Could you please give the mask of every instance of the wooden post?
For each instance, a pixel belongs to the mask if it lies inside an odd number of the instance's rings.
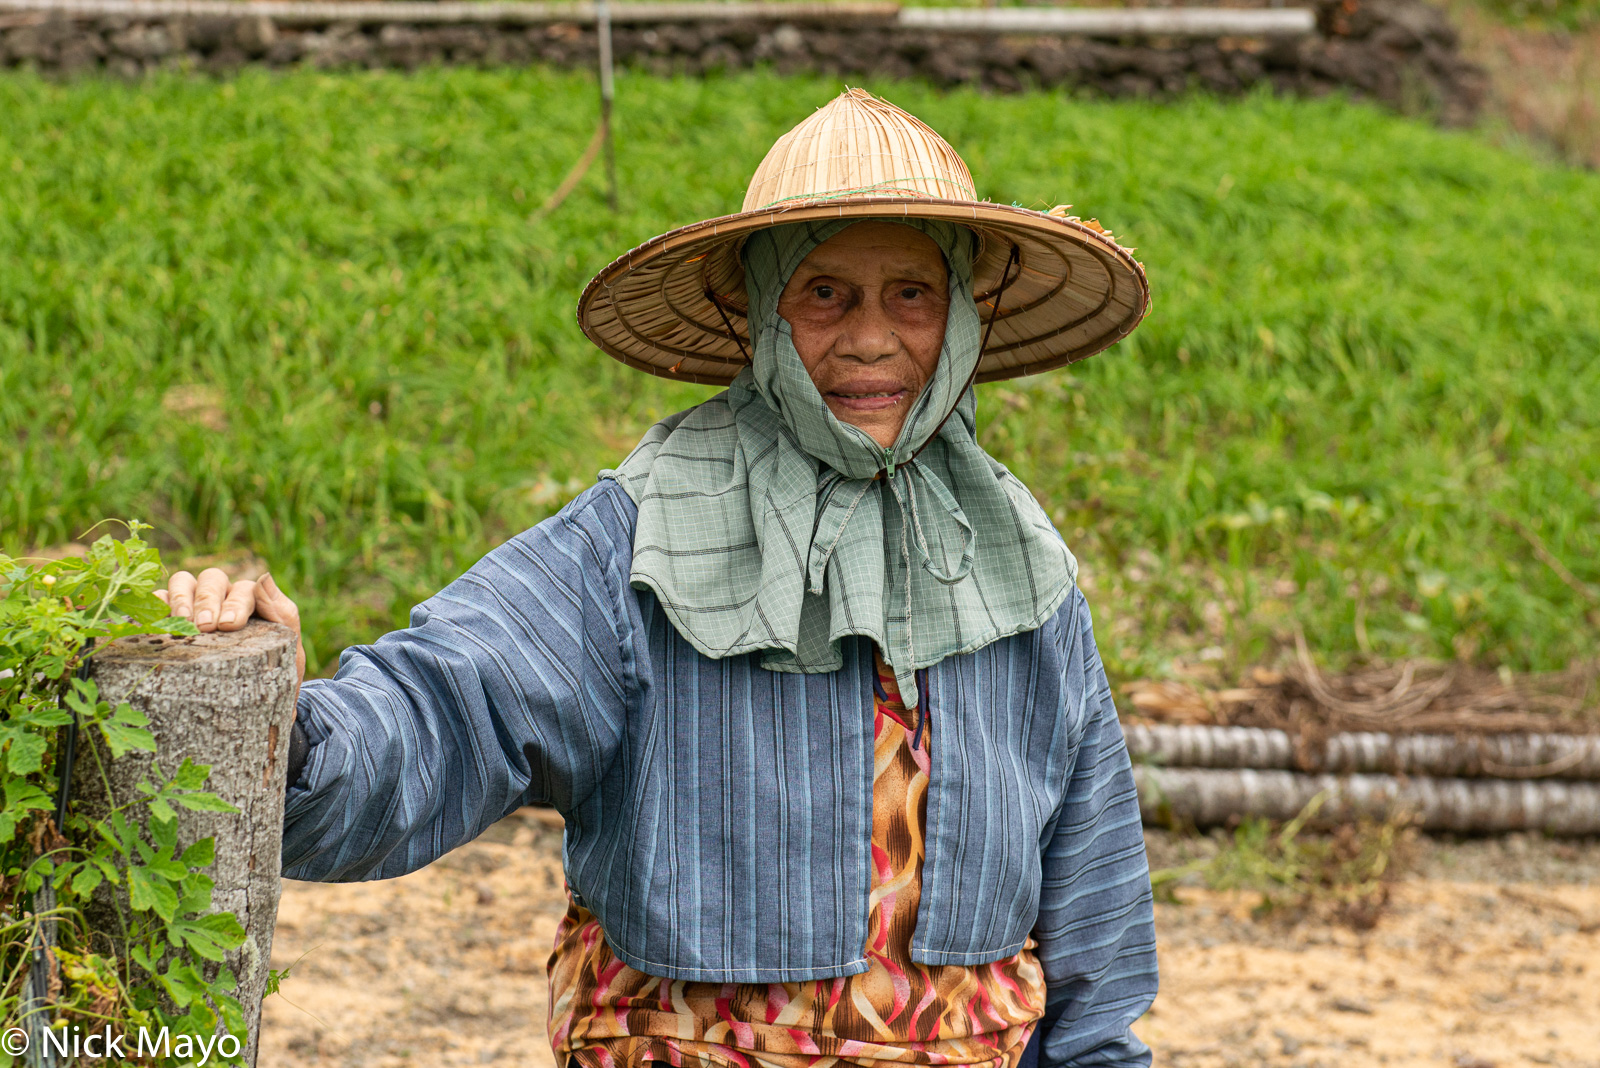
[[[237,807],[237,814],[178,810],[179,847],[208,836],[215,838],[213,910],[232,912],[247,933],[246,942],[226,959],[239,982],[237,994],[249,1026],[247,1064],[255,1065],[262,997],[270,968],[271,947],[281,882],[281,849],[288,740],[294,716],[296,685],[295,642],[292,632],[280,625],[253,619],[242,631],[189,637],[149,636],[122,639],[95,651],[90,671],[103,698],[114,705],[124,700],[147,714],[157,747],[154,759],[168,776],[187,758],[212,769],[206,788]],[[152,754],[134,751],[111,763],[102,746],[100,756],[108,768],[112,798],[136,797],[135,783],[150,775]],[[83,752],[75,764],[74,792],[87,811],[103,810],[106,798],[92,754]]]
[[[613,120],[614,80],[614,67],[610,11],[608,0],[598,0],[596,8],[599,78],[601,102],[601,123],[603,132],[606,163],[608,205],[613,214],[618,211],[618,196],[615,160]]]

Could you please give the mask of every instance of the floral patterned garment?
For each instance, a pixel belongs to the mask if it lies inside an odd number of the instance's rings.
[[[683,1068],[830,1068],[838,1064],[872,1066],[888,1063],[1015,1068],[1045,1007],[1045,983],[1031,937],[1014,957],[975,966],[930,966],[911,961],[910,945],[919,903],[932,719],[926,712],[919,738],[915,712],[901,704],[892,671],[879,660],[880,693],[875,701],[875,754],[872,838],[873,870],[866,954],[870,970],[854,976],[794,983],[732,984],[666,980],[631,969],[613,955],[593,914],[569,900],[550,961],[550,1035],[558,1066],[576,1068],[637,1068],[651,1061]]]

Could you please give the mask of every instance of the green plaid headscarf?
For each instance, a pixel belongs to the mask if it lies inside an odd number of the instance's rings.
[[[743,250],[754,344],[752,362],[722,394],[653,426],[619,468],[600,473],[619,482],[639,506],[630,584],[653,592],[681,636],[710,658],[761,651],[763,668],[825,673],[842,667],[840,639],[851,634],[871,637],[894,670],[906,702],[917,702],[915,671],[1005,637],[1037,628],[1056,611],[1076,581],[1076,562],[1027,488],[979,446],[974,437],[975,397],[966,385],[980,356],[980,322],[971,290],[972,233],[963,227],[932,220],[885,219],[913,227],[938,243],[949,267],[950,310],[939,362],[891,450],[832,415],[805,368],[776,306],[789,277],[812,250],[857,220],[789,224],[755,232]]]

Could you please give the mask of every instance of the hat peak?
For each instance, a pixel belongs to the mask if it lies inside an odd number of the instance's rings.
[[[744,212],[780,205],[793,206],[853,196],[873,196],[977,200],[970,170],[951,146],[925,123],[889,102],[859,88],[849,88],[778,139],[757,168],[745,195]]]

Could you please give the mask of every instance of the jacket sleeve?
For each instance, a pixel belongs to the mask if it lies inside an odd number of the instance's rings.
[[[1152,893],[1132,769],[1105,673],[1093,639],[1091,618],[1081,593],[1074,593],[1078,606],[1065,694],[1080,702],[1081,737],[1077,744],[1071,779],[1051,830],[1046,832],[1040,908],[1034,931],[1047,988],[1047,1007],[1040,1024],[1039,1068],[1150,1065],[1151,1051],[1129,1028],[1151,1006],[1158,988]]]
[[[547,801],[568,817],[595,789],[620,748],[628,708],[637,702],[640,674],[634,659],[634,638],[641,628],[637,598],[626,582],[632,535],[631,505],[613,483],[600,483],[557,515],[493,550],[451,585],[412,610],[410,627],[344,651],[336,677],[303,684],[296,716],[309,744],[303,771],[287,792],[283,850],[284,876],[301,880],[346,881],[397,876],[421,868],[526,802]]]

